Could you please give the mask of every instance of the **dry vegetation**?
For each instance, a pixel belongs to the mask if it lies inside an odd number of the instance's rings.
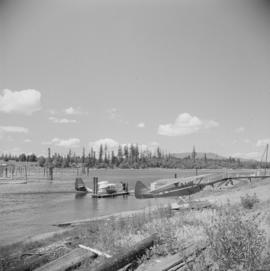
[[[219,207],[197,210],[186,210],[179,212],[172,212],[169,207],[160,207],[156,209],[127,217],[112,218],[75,227],[69,232],[46,241],[33,243],[26,246],[13,246],[1,251],[1,265],[0,270],[11,270],[21,261],[27,262],[27,255],[30,257],[45,250],[50,251],[50,244],[58,244],[44,261],[50,261],[77,247],[82,244],[113,255],[120,252],[153,233],[158,233],[160,242],[134,263],[133,268],[141,264],[145,266],[145,270],[154,270],[146,268],[152,260],[168,255],[179,254],[181,258],[182,251],[191,244],[203,244],[207,247],[200,255],[181,270],[257,270],[267,263],[268,234],[266,229],[270,229],[270,217],[268,211],[270,207],[270,202],[260,203],[256,195],[252,196],[247,195],[241,198],[241,203],[237,205],[228,204]],[[83,262],[79,269],[84,270],[93,268],[101,261],[102,257]]]

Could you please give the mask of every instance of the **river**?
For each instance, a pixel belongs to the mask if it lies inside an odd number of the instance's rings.
[[[56,230],[57,229],[53,224],[74,220],[91,218],[123,211],[133,210],[151,206],[169,203],[172,199],[151,199],[137,200],[134,196],[99,199],[92,199],[89,194],[82,197],[77,197],[74,192],[74,182],[77,175],[77,170],[72,169],[66,170],[56,170],[54,180],[49,182],[44,176],[41,169],[29,171],[28,184],[0,184],[0,241],[2,245],[21,240],[34,235]],[[125,169],[111,169],[105,170],[101,169],[99,170],[90,170],[89,177],[83,177],[87,186],[92,187],[92,180],[94,176],[98,177],[100,181],[106,180],[117,183],[122,181],[129,182],[129,189],[133,189],[137,180],[140,180],[147,184],[158,179],[165,178],[173,178],[175,173],[179,176],[187,176],[194,175],[194,170],[150,169],[141,169],[137,170]]]

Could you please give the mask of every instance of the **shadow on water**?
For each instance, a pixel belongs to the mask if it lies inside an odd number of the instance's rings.
[[[83,194],[75,194],[75,199],[80,199],[84,198],[87,194],[87,193]]]

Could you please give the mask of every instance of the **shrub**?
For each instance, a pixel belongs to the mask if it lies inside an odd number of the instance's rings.
[[[212,226],[205,228],[209,243],[208,255],[213,269],[211,270],[246,270],[248,271],[255,270],[261,266],[263,252],[266,246],[265,237],[265,233],[261,230],[260,230],[258,225],[252,218],[246,219],[242,211],[238,208],[233,208],[228,205],[218,212],[216,217]]]
[[[253,208],[255,204],[259,202],[259,200],[256,195],[255,192],[253,196],[251,196],[247,194],[245,196],[241,197],[241,204],[244,208],[248,209],[252,209]]]

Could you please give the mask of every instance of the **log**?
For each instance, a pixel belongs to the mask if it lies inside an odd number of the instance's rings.
[[[88,258],[95,258],[97,254],[90,252],[90,251],[79,248],[77,248],[61,257],[38,268],[34,271],[64,271],[73,267],[80,265],[82,261],[86,260]]]
[[[15,271],[26,271],[33,270],[45,263],[49,261],[50,256],[48,255],[42,255],[38,256],[34,255],[36,256],[32,256],[32,258],[27,260],[27,262],[22,261],[22,262],[14,267],[10,268],[10,270]]]
[[[95,271],[112,271],[117,270],[125,266],[137,258],[143,255],[146,249],[150,248],[151,247],[158,241],[158,237],[157,234],[154,234],[149,237],[137,243],[132,247],[125,250],[125,252],[117,254],[111,258],[100,264],[95,268]]]

